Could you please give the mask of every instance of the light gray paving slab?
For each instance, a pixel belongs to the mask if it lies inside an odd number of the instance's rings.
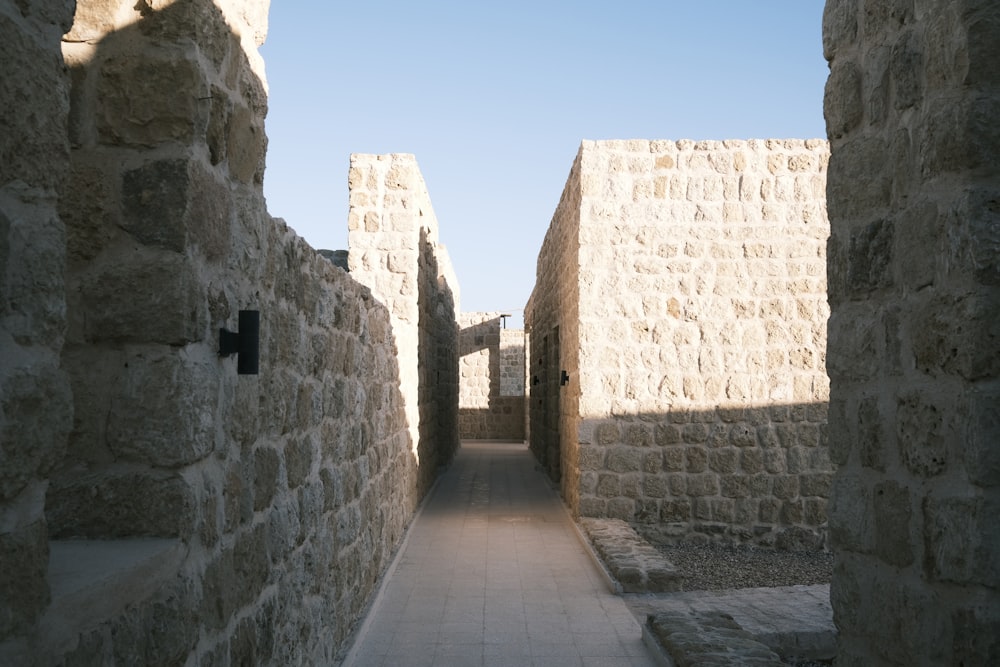
[[[643,644],[641,626],[621,599],[613,594],[580,539],[562,503],[522,443],[465,443],[410,527],[404,546],[343,664],[347,667],[362,665],[588,665],[648,667],[656,664]]]

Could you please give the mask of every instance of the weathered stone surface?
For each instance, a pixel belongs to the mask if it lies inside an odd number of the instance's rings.
[[[190,142],[208,107],[197,98],[210,94],[203,75],[195,61],[186,57],[168,57],[156,59],[146,55],[142,58],[124,55],[103,61],[96,75],[96,127],[99,138],[104,144],[151,148],[163,142]],[[176,94],[185,90],[187,94]]]
[[[38,3],[27,20],[17,15],[21,12],[10,4],[0,14],[0,31],[6,36],[0,50],[7,74],[0,86],[0,99],[11,101],[0,112],[0,122],[5,129],[5,139],[0,146],[0,187],[18,179],[33,188],[57,189],[65,177],[67,145],[65,126],[69,97],[58,47],[60,36],[72,19],[73,4],[60,0],[56,2]]]
[[[1000,5],[984,2],[923,4],[905,0],[838,1],[828,3],[824,21],[824,51],[832,65],[826,93],[831,151],[828,191],[831,225],[829,370],[832,402],[828,432],[832,458],[839,466],[829,506],[831,539],[839,558],[830,595],[840,633],[838,664],[985,664],[996,660],[996,643],[971,640],[1000,615],[993,589],[998,578],[996,530],[985,527],[984,517],[993,514],[996,448],[985,444],[994,429],[991,388],[997,377],[996,213],[996,126],[998,79],[970,60],[972,53],[994,54],[1000,33]],[[859,72],[861,117],[844,111],[859,94],[857,83],[847,72]]]
[[[786,664],[777,654],[740,627],[731,616],[722,612],[661,612],[647,617],[646,628],[663,648],[676,667],[719,667],[736,664],[766,667],[779,667]]]
[[[39,520],[27,526],[10,531],[0,532],[0,640],[28,634],[49,602],[49,588],[47,580],[48,546],[46,526],[44,520]]]
[[[47,364],[40,363],[32,367],[14,368],[0,374],[0,454],[4,463],[0,468],[0,501],[6,502],[12,499],[34,480],[47,475],[63,453],[72,418],[71,397],[65,374]]]
[[[680,578],[673,565],[666,560],[657,549],[641,537],[624,521],[612,519],[591,519],[585,518],[580,520],[580,524],[595,550],[623,591],[628,593],[657,592],[679,590]]]
[[[46,517],[52,537],[114,538],[138,536],[161,537],[187,537],[194,531],[197,507],[193,488],[186,480],[175,474],[139,468],[118,467],[97,473],[68,471],[52,481],[46,505]]]
[[[79,308],[88,314],[80,325],[87,340],[156,343],[179,345],[202,340],[206,332],[206,316],[204,286],[199,284],[192,273],[193,268],[187,259],[179,255],[159,256],[154,254],[128,257],[116,264],[105,266],[82,279],[78,285]]]
[[[167,467],[178,467],[200,460],[213,451],[216,441],[214,418],[218,376],[213,363],[191,354],[149,350],[129,355],[124,363],[131,369],[113,395],[107,420],[107,446],[119,459]]]

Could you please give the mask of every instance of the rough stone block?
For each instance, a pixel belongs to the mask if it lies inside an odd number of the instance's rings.
[[[708,450],[703,447],[687,447],[685,451],[686,464],[685,468],[686,472],[693,473],[698,473],[705,472],[708,467]]]
[[[634,447],[646,447],[653,444],[653,437],[650,428],[644,424],[639,423],[637,424],[630,424],[625,427],[625,444]]]
[[[81,281],[79,310],[86,313],[84,332],[88,341],[110,341],[140,343],[160,343],[177,346],[203,339],[207,328],[204,287],[197,282],[194,268],[185,257],[178,255],[146,255],[138,253],[94,272]]]
[[[253,511],[260,511],[270,506],[278,489],[280,470],[280,456],[277,450],[271,447],[261,447],[255,450],[253,457]]]
[[[1000,534],[994,527],[1000,504],[996,500],[985,498],[946,497],[942,498],[926,498],[923,503],[924,521],[924,551],[927,576],[937,581],[990,586],[992,582],[1000,581]]]
[[[0,292],[4,297],[0,302],[0,323],[17,344],[57,347],[62,345],[65,327],[65,239],[63,225],[55,214],[55,199],[52,194],[26,189],[23,183],[16,182],[0,188],[0,258],[5,268],[0,278]]]
[[[219,376],[217,362],[208,360],[187,349],[137,348],[126,360],[127,370],[120,385],[112,395],[107,426],[108,447],[119,459],[167,467],[179,467],[202,459],[214,450],[216,435],[215,421]]]
[[[661,506],[660,521],[666,523],[687,521],[691,519],[692,515],[692,509],[690,500],[684,499],[676,500],[664,500]]]
[[[710,473],[702,473],[700,474],[692,474],[688,475],[687,484],[687,494],[691,496],[710,496],[719,494],[719,484],[717,475]]]
[[[0,111],[0,123],[5,129],[4,153],[0,165],[0,184],[18,180],[38,188],[55,188],[65,179],[68,148],[65,119],[68,109],[67,83],[58,56],[58,46],[61,33],[67,30],[72,22],[73,4],[61,1],[34,5],[32,11],[37,17],[30,21],[14,20],[8,12],[0,16],[0,30],[6,37],[0,47],[0,55],[7,73],[0,85],[0,100],[25,100],[22,104],[6,103]],[[49,123],[39,124],[41,118],[51,119]],[[26,112],[25,103],[31,104],[30,114]],[[17,8],[11,8],[15,17],[19,12]]]
[[[862,93],[862,75],[856,64],[849,61],[838,61],[831,69],[827,82],[824,97],[824,116],[826,121],[827,135],[832,139],[843,137],[857,127],[863,118],[864,108]]]
[[[166,142],[190,143],[194,136],[195,128],[204,121],[209,107],[197,99],[208,96],[209,89],[197,62],[186,57],[172,54],[159,58],[148,55],[141,58],[122,56],[110,58],[101,64],[96,86],[96,127],[103,144],[150,148]],[[176,94],[185,90],[187,94]]]
[[[1000,663],[1000,609],[995,605],[977,605],[973,603],[956,610],[951,617],[951,626],[954,630],[951,644],[953,664],[975,665],[980,664],[986,665]]]
[[[870,553],[874,546],[874,511],[872,493],[858,476],[842,474],[835,478],[831,490],[829,509],[829,522],[832,545],[836,548],[862,553]]]
[[[607,469],[617,473],[638,472],[642,469],[642,450],[635,449],[630,447],[616,447],[608,451],[606,459],[606,463]]]
[[[912,327],[913,349],[918,369],[935,377],[945,374],[956,374],[970,381],[1000,376],[1000,360],[995,353],[995,341],[1000,340],[1000,297],[994,294],[967,295],[929,299],[916,311]]]
[[[620,477],[616,474],[600,474],[598,478],[597,491],[598,496],[604,498],[612,498],[621,494],[621,488]]]
[[[746,475],[722,475],[720,478],[720,494],[728,498],[746,498],[750,496],[750,478]]]
[[[914,542],[911,538],[911,501],[909,489],[893,481],[887,481],[875,485],[873,493],[875,549],[878,556],[885,562],[898,567],[904,567],[915,561]]]
[[[872,317],[868,309],[854,304],[837,309],[832,312],[828,323],[829,339],[839,341],[837,345],[831,346],[827,353],[827,369],[832,383],[845,382],[862,382],[871,379],[879,369],[879,353],[878,332]]]
[[[901,459],[911,473],[920,477],[931,477],[942,473],[947,468],[951,454],[948,443],[955,440],[954,426],[951,422],[954,408],[952,399],[939,396],[931,397],[919,391],[913,391],[901,396],[898,402],[896,414],[896,430]]]
[[[833,477],[831,473],[809,473],[800,476],[800,495],[805,496],[812,496],[825,498],[829,496]]]
[[[965,465],[970,481],[985,488],[995,488],[1000,486],[1000,414],[1000,392],[976,391],[969,395],[969,410],[968,431],[964,439],[965,445]]]
[[[0,532],[0,640],[28,634],[35,624],[49,602],[49,588],[47,578],[49,552],[46,525],[42,519],[26,526],[12,530]]]
[[[72,423],[72,398],[65,374],[48,364],[39,363],[33,367],[22,367],[0,372],[0,414],[4,417],[0,424],[0,456],[4,462],[0,469],[0,500],[8,500],[16,496],[34,479],[46,475],[63,454],[67,437]]]
[[[166,664],[183,662],[194,647],[198,634],[198,620],[195,614],[189,593],[178,586],[175,590],[162,594],[154,601],[147,601],[131,606],[112,623],[111,639],[115,664]]]
[[[787,500],[797,497],[799,494],[800,478],[796,475],[776,475],[773,480],[773,494],[777,499]]]
[[[685,449],[678,447],[664,449],[663,453],[664,469],[671,472],[678,472],[684,469],[685,458]]]
[[[242,106],[237,106],[230,115],[227,136],[227,155],[230,174],[243,183],[262,183],[266,144],[266,138],[261,119],[251,110]]]
[[[313,441],[308,437],[290,439],[285,448],[285,463],[288,488],[293,489],[298,488],[305,480],[311,471],[314,451]]]
[[[756,448],[749,448],[740,450],[740,467],[741,471],[748,474],[759,473],[764,470],[764,450]],[[783,460],[784,456],[779,454],[779,458]]]
[[[84,474],[71,470],[52,480],[46,503],[46,518],[53,538],[188,537],[196,530],[198,505],[194,487],[179,474],[127,466],[115,466],[96,473]]]
[[[626,521],[630,521],[634,520],[636,511],[635,501],[630,498],[618,498],[610,499],[607,504],[607,517],[619,519]]]
[[[739,450],[728,448],[722,449],[714,449],[709,452],[709,468],[713,471],[722,474],[731,474],[737,472],[740,457]]]
[[[884,211],[891,201],[891,166],[885,163],[889,154],[883,138],[866,136],[853,138],[839,143],[831,153],[828,168],[828,180],[827,197],[831,219],[852,219],[869,220],[880,211]],[[866,248],[882,248],[881,243],[872,244],[880,236],[876,233],[858,240],[856,261],[863,263],[856,268],[858,277],[876,277],[883,268],[878,263],[879,252],[872,254],[865,251]],[[840,281],[830,280],[831,304],[840,300],[841,292],[834,293],[834,284]],[[875,260],[874,275],[859,271],[863,266],[871,266],[871,260]],[[832,270],[836,269],[837,261],[829,263]],[[878,226],[870,231],[877,232]],[[837,238],[835,233],[831,238]]]

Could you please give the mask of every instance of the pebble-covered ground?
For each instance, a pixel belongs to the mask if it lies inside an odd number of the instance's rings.
[[[713,544],[676,544],[672,545],[657,545],[658,549],[676,568],[682,576],[682,591],[713,590],[822,584],[831,582],[834,555],[826,552],[782,551],[750,546],[729,546]]]

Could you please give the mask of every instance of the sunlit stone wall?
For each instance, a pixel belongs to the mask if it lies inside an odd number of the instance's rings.
[[[830,525],[836,560],[831,599],[839,633],[839,665],[1000,665],[1000,238],[1000,4],[992,0],[944,2],[829,0],[823,23],[824,52],[830,63],[824,109],[831,146],[828,195],[831,224],[829,287],[831,309],[829,361],[831,384],[830,451],[838,469],[831,500]]]
[[[371,288],[374,295],[389,308],[400,373],[400,384],[412,446],[420,465],[418,488],[421,494],[430,487],[439,466],[446,464],[458,446],[458,326],[456,320],[459,304],[458,282],[446,248],[439,241],[438,224],[423,177],[413,154],[370,155],[353,153],[350,163],[349,254],[348,261],[352,277]]]
[[[523,330],[504,328],[501,312],[474,312],[460,314],[460,386],[459,409],[460,434],[463,439],[512,440],[522,441],[525,437],[525,339]]]
[[[549,318],[548,329],[559,326],[560,362],[538,386],[558,375],[561,401],[578,394],[578,416],[572,432],[560,432],[562,477],[577,481],[565,494],[579,514],[658,524],[665,534],[815,548],[824,545],[827,499],[831,472],[825,437],[827,383],[825,371],[826,309],[825,242],[829,232],[824,202],[827,144],[819,140],[755,140],[715,142],[633,141],[583,142],[562,206],[579,190],[579,207],[557,215],[539,260],[539,279],[532,302],[532,339],[536,342],[548,333],[540,324],[547,293],[573,290],[578,306],[575,340],[567,337],[569,318]],[[532,370],[544,365],[541,351],[533,352]],[[579,276],[553,268],[574,262]]]

